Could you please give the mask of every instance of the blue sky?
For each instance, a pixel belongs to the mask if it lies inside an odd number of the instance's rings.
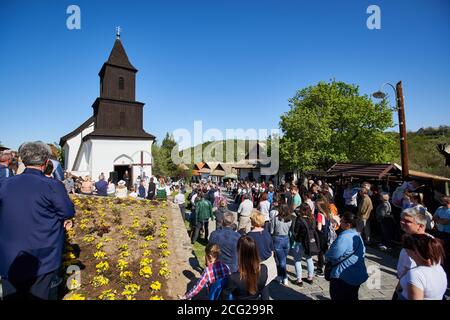
[[[314,1],[237,0],[63,1],[10,1],[0,0],[0,106],[1,122],[0,141],[8,147],[17,148],[22,142],[30,140],[57,141],[92,115],[91,105],[99,94],[98,72],[108,57],[114,43],[116,26],[122,26],[121,38],[131,62],[139,71],[137,75],[137,100],[144,102],[144,128],[161,140],[166,133],[181,127],[193,131],[194,120],[202,120],[204,129],[217,128],[223,131],[227,128],[277,128],[280,114],[289,110],[288,99],[299,89],[331,78],[359,85],[362,94],[368,94],[379,89],[381,83],[403,81],[407,130],[417,130],[422,126],[450,125],[450,2],[445,0],[415,1]],[[373,3],[381,7],[381,30],[370,30],[366,27],[367,7]],[[75,4],[81,8],[81,30],[67,30],[67,6]]]

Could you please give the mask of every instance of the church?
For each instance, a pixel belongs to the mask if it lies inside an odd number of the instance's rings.
[[[143,111],[144,103],[135,100],[135,85],[137,69],[130,63],[120,38],[120,29],[118,29],[115,42],[108,59],[103,65],[99,73],[100,81],[100,96],[92,103],[93,115],[77,128],[60,139],[60,146],[64,149],[65,161],[65,170],[77,176],[84,176],[89,175],[96,181],[102,172],[106,178],[111,177],[114,182],[120,181],[127,170],[131,181],[135,181],[137,177],[145,173],[146,177],[152,175],[152,159],[151,152],[152,144],[156,137],[143,130]]]

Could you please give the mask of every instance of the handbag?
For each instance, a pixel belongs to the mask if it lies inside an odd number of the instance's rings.
[[[330,281],[331,279],[331,273],[332,269],[348,259],[350,257],[358,250],[361,245],[361,241],[359,245],[351,254],[350,254],[342,260],[335,264],[331,264],[330,260],[326,262],[324,269],[324,277],[326,281]]]

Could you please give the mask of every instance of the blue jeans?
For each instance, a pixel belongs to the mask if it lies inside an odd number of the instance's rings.
[[[275,252],[277,257],[277,263],[278,275],[283,279],[287,279],[286,262],[287,256],[289,252],[289,238],[286,234],[286,236],[273,236],[273,240]]]
[[[302,257],[304,256],[306,260],[307,264],[307,268],[308,276],[309,279],[312,279],[314,275],[314,265],[313,260],[311,256],[304,255],[304,251],[301,243],[297,242],[296,241],[293,247],[293,255],[295,264],[295,268],[297,279],[300,280],[302,279],[302,263],[301,265]]]

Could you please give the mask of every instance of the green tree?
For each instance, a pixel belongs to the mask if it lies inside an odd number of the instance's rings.
[[[282,136],[280,144],[280,161],[283,168],[288,169],[298,169],[303,172],[309,170],[318,168],[325,169],[336,162],[358,161],[363,162],[388,162],[392,158],[396,145],[392,138],[385,134],[385,130],[393,126],[392,115],[393,110],[389,108],[386,100],[375,103],[366,95],[360,96],[358,86],[332,80],[328,83],[320,82],[316,85],[299,90],[293,98],[289,99],[290,110],[281,116],[280,126],[282,131]]]
[[[154,143],[152,147],[153,163],[153,174],[157,176],[161,176],[179,178],[183,178],[189,180],[192,174],[189,170],[184,170],[178,165],[174,163],[171,157],[172,150],[175,148],[176,152],[179,152],[177,143],[174,141],[173,137],[167,133],[160,146]]]

